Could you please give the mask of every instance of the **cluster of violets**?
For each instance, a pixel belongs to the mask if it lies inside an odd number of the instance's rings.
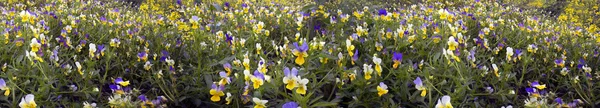
[[[338,88],[351,87],[352,83],[365,82],[375,88],[370,94],[379,98],[391,98],[390,93],[398,92],[391,88],[409,89],[417,93],[420,98],[436,98],[435,108],[451,108],[462,101],[451,101],[451,96],[464,95],[441,92],[436,84],[442,77],[426,74],[410,74],[411,88],[404,88],[399,85],[391,85],[393,73],[424,73],[425,68],[440,68],[424,57],[439,54],[441,63],[447,67],[457,68],[463,65],[470,70],[476,70],[479,75],[496,79],[514,78],[515,74],[535,76],[530,72],[510,70],[502,67],[523,65],[526,61],[543,64],[543,76],[555,73],[577,83],[582,79],[593,80],[592,61],[598,57],[599,30],[594,26],[585,27],[561,23],[556,24],[546,17],[536,15],[518,8],[489,1],[469,0],[467,6],[442,8],[452,3],[437,2],[394,7],[372,9],[367,6],[346,12],[339,9],[330,9],[320,4],[304,12],[300,6],[277,2],[255,2],[243,0],[236,2],[217,2],[213,4],[202,4],[189,0],[180,0],[166,5],[158,1],[150,0],[133,7],[106,2],[86,0],[78,1],[61,0],[41,4],[29,3],[5,3],[8,7],[1,7],[0,23],[2,47],[14,52],[13,58],[23,54],[28,60],[28,65],[35,67],[51,67],[63,73],[41,73],[46,74],[61,74],[91,79],[98,78],[101,66],[86,66],[96,62],[118,58],[127,60],[127,73],[146,72],[161,80],[164,74],[172,75],[189,71],[183,67],[192,64],[174,60],[180,52],[200,49],[224,57],[235,57],[218,63],[223,67],[214,68],[204,64],[197,64],[210,68],[211,84],[200,84],[200,88],[204,89],[201,100],[224,105],[238,104],[251,105],[255,108],[278,107],[288,108],[307,107],[307,103],[286,99],[284,103],[271,104],[275,99],[268,99],[263,95],[294,95],[305,96],[317,93],[315,85],[324,80],[314,78],[314,69],[335,69],[333,75]],[[162,96],[165,94],[139,94],[136,84],[124,79],[123,74],[106,76],[112,81],[97,85],[94,91],[107,84],[111,94],[103,103],[111,107],[132,107],[153,108],[167,107],[167,103],[177,98]],[[525,79],[527,87],[495,91],[493,86],[480,87],[490,94],[508,90],[507,95],[518,95],[514,91],[526,91],[527,97],[521,106],[511,103],[508,107],[516,106],[539,107],[543,106],[576,107],[591,101],[572,97],[562,99],[560,95],[554,95],[544,83],[544,79]],[[0,80],[0,89],[5,97],[15,93],[26,94],[18,105],[23,108],[33,108],[37,106],[33,93],[17,89],[20,76],[9,77],[3,73]],[[11,62],[3,59],[2,72],[17,70]],[[284,89],[284,94],[263,94],[267,87]],[[82,102],[85,108],[97,107],[97,103]],[[67,85],[72,91],[77,91],[77,85]],[[131,81],[146,76],[126,77]],[[424,50],[429,55],[417,55]],[[309,22],[317,19],[317,23]]]

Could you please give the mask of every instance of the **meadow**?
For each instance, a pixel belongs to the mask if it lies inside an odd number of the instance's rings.
[[[437,1],[427,0],[423,2],[383,0],[302,0],[296,1],[274,0],[146,0],[135,2],[128,0],[0,0],[0,94],[0,107],[43,108],[49,107],[102,108],[188,108],[251,107],[255,108],[278,107],[286,108],[373,107],[433,107],[438,108],[489,107],[504,108],[521,107],[536,108],[559,107],[600,107],[599,69],[600,39],[598,2],[591,0],[532,0],[525,2],[518,0],[495,1],[491,0]]]

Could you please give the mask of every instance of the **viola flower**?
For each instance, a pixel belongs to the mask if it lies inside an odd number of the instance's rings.
[[[226,98],[225,98],[227,106],[228,105],[231,103],[232,99],[233,98],[231,93],[227,92],[229,93],[226,93]]]
[[[515,55],[519,61],[520,59],[521,61],[521,57],[523,53],[523,51],[519,49],[515,49]]]
[[[546,85],[544,84],[539,84],[539,82],[537,81],[535,81],[530,84],[531,86],[536,88],[540,90],[542,90],[546,88]]]
[[[5,90],[4,95],[7,96],[10,94],[10,89],[6,84],[5,80],[1,78],[0,79],[0,90]]]
[[[380,64],[381,64],[382,60],[379,58],[377,58],[377,54],[374,54],[373,59],[373,61],[375,65],[375,71],[377,72],[378,76],[381,76],[382,70],[382,68]]]
[[[342,68],[341,67],[343,66],[343,62],[342,62],[344,59],[344,57],[342,53],[340,51],[338,54],[338,60],[337,61],[338,67]]]
[[[511,61],[512,60],[512,56],[514,55],[513,49],[511,47],[507,47],[506,51],[506,55],[507,61]]]
[[[363,64],[364,79],[365,78],[367,80],[371,79],[371,76],[373,72],[372,65]]]
[[[19,39],[15,40],[15,45],[19,47],[22,46],[25,40],[22,38],[17,38]]]
[[[21,98],[21,102],[19,103],[19,107],[24,108],[36,108],[37,106],[36,102],[35,104],[34,95],[32,94],[27,94],[25,97]]]
[[[526,88],[526,91],[530,96],[535,97],[540,97],[540,94],[537,89],[533,88]]]
[[[265,73],[269,70],[266,68],[267,66],[264,59],[261,57],[261,59],[258,64],[259,73],[260,72],[264,74],[267,74]]]
[[[250,64],[249,66],[250,61],[248,55],[248,54],[247,52],[244,56],[243,62],[242,63],[245,68],[245,70],[248,70],[249,72],[250,68]]]
[[[433,36],[432,38],[434,43],[439,43],[439,41],[440,41],[442,37],[440,36]]]
[[[363,29],[363,27],[362,26],[358,26],[354,29],[356,30],[356,34],[360,37],[363,36],[367,36],[368,34],[368,27],[367,29]]]
[[[96,105],[97,107],[96,103],[92,103],[84,102],[83,104],[83,108],[97,108]]]
[[[385,85],[382,81],[381,83],[380,81],[379,86],[377,86],[378,96],[381,97],[383,95],[388,93],[388,89],[387,85]]]
[[[499,69],[496,64],[492,64],[492,68],[494,71],[495,76],[498,77],[499,77],[499,72],[498,74]]]
[[[423,97],[427,94],[427,90],[425,86],[424,86],[422,81],[420,77],[418,77],[412,82],[416,85],[415,86],[416,89],[421,91],[420,96]]]
[[[569,106],[567,107],[573,108],[577,107],[577,104],[581,104],[584,102],[579,99],[576,99],[574,100],[566,106]]]
[[[299,107],[298,103],[294,102],[289,102],[285,103],[283,106],[282,104],[282,108],[299,108]]]
[[[556,101],[557,107],[568,107],[567,104],[564,103],[560,97],[557,98],[555,98],[554,101],[555,103]]]
[[[354,56],[354,53],[352,52],[355,48],[354,44],[353,46],[350,39],[347,39],[346,42],[346,48],[348,52],[349,56]]]
[[[231,79],[228,77],[226,72],[221,71],[220,73],[219,71],[219,75],[221,78],[220,82],[219,80],[219,85],[224,85],[231,82]]]
[[[307,86],[306,86],[309,82],[309,80],[305,78],[303,79],[299,77],[298,78],[298,79],[302,79],[297,82],[298,83],[297,87],[298,87],[296,90],[297,93],[304,95],[306,94]]]
[[[147,61],[148,55],[146,52],[141,52],[137,54],[138,58],[138,62],[141,61],[145,61],[143,62]]]
[[[308,57],[307,50],[308,52],[308,44],[309,43],[303,42],[302,46],[298,46],[298,43],[296,42],[294,43],[295,49],[293,49],[293,54],[298,57],[295,59],[295,63],[299,65],[303,65],[305,63],[305,59],[303,58]]]
[[[448,60],[448,64],[449,64],[453,61],[459,62],[461,61],[459,57],[454,54],[454,51],[453,51],[449,49],[445,50],[447,49],[443,49],[442,53],[446,58]]]
[[[352,72],[348,74],[348,76],[351,82],[352,81],[356,79],[356,77],[357,71],[355,70],[353,71]]]
[[[569,72],[571,70],[567,70],[569,69],[565,67],[563,68],[562,69],[560,72],[561,75],[566,76]]]
[[[401,63],[403,57],[402,53],[400,53],[394,52],[393,55],[392,59],[394,63],[393,66],[394,69],[396,69]]]
[[[257,54],[261,54],[261,52],[262,48],[260,43],[256,43],[255,46],[256,44],[256,50]]]
[[[450,36],[447,45],[448,43],[448,50],[454,51],[454,49],[455,51],[458,45],[458,43],[452,35],[451,38]]]
[[[150,61],[146,61],[144,65],[144,69],[148,71],[151,69],[153,64],[150,63]]]
[[[254,108],[266,108],[266,102],[267,104],[268,100],[262,100],[258,98],[254,97],[256,98],[253,98],[252,100],[255,104]]]
[[[222,65],[224,66],[223,67],[227,73],[227,76],[231,75],[232,69],[231,64],[227,63],[226,63]]]
[[[215,102],[219,102],[221,100],[220,97],[226,95],[223,92],[224,88],[225,87],[221,85],[217,86],[217,85],[213,83],[211,87],[211,90],[209,91],[211,96],[211,101]]]
[[[258,89],[260,86],[264,84],[264,80],[265,78],[263,73],[261,73],[257,70],[255,71],[253,76],[251,76],[251,80],[253,83],[253,87],[254,89]]]
[[[354,65],[356,60],[358,60],[358,50],[356,49],[354,53],[354,57],[353,55],[351,60],[353,61],[351,61],[352,65]]]
[[[565,65],[565,61],[562,59],[557,59],[553,62],[555,62],[555,67],[560,66],[560,67],[564,67]]]
[[[112,47],[117,47],[118,48],[120,44],[120,40],[117,38],[113,38],[112,40],[111,38],[110,45]]]
[[[124,81],[120,76],[118,79],[117,77],[114,81],[114,83],[118,84],[122,86],[126,87],[130,84],[129,81]]]
[[[83,72],[81,64],[79,62],[75,62],[75,64],[80,75],[83,75]]]
[[[435,107],[438,108],[453,108],[453,106],[451,104],[451,97],[447,95],[443,96],[440,100],[439,98],[438,101]]]
[[[294,89],[297,85],[299,79],[299,75],[298,77],[297,74],[298,70],[296,68],[292,68],[290,72],[290,69],[289,68],[285,68],[284,66],[284,75],[285,75],[283,79],[283,83],[286,84],[286,87],[289,91],[290,90]]]
[[[30,45],[32,53],[33,52],[38,52],[41,46],[41,45],[37,39],[35,38],[34,37],[31,41]]]
[[[383,49],[383,45],[381,43],[377,42],[376,42],[375,46],[377,51],[381,51]]]

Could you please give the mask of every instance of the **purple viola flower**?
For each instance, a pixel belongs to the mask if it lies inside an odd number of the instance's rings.
[[[244,8],[247,8],[249,6],[245,3],[243,3],[240,5]]]
[[[103,53],[105,50],[105,45],[103,44],[99,45],[97,45],[97,50],[98,48],[97,53]]]
[[[231,46],[232,44],[233,36],[231,36],[227,33],[225,33],[226,38],[226,42]]]
[[[83,45],[84,45],[88,42],[85,40],[80,40],[80,44]]]
[[[359,54],[357,49],[355,49],[355,52],[352,58],[353,61],[358,60],[358,56]]]
[[[520,49],[515,49],[515,51],[514,56],[515,56],[519,59],[520,59],[523,53],[521,52],[524,52]]]
[[[299,105],[295,102],[288,102],[283,105],[282,104],[282,108],[298,108]]]
[[[299,43],[295,42],[293,44],[295,47],[294,51],[295,50],[299,52],[306,52],[308,50],[308,46],[306,42],[303,42],[305,43],[301,46],[298,46],[298,44]]]
[[[393,66],[394,70],[395,69],[400,65],[403,58],[403,57],[402,53],[400,53],[394,52],[393,55],[392,59],[394,63]]]
[[[225,2],[224,5],[224,6],[229,7],[230,7],[230,3],[229,2]]]
[[[142,94],[143,95],[138,96],[138,99],[143,102],[147,101],[147,100],[146,96]]]
[[[255,70],[254,75],[255,77],[260,79],[263,80],[264,80],[264,74],[261,73],[257,70]]]
[[[52,60],[56,60],[57,62],[59,58],[58,55],[58,51],[59,47],[55,47],[55,49],[54,49],[50,58]]]
[[[383,16],[387,15],[387,13],[386,9],[382,9],[384,8],[378,10],[378,15]]]
[[[124,82],[122,78],[120,76],[118,79],[117,77],[114,81],[114,83],[118,84]]]
[[[582,69],[585,64],[585,60],[582,58],[580,59],[579,60],[579,65],[578,63],[577,68]]]
[[[528,94],[532,94],[537,93],[537,90],[535,88],[528,87],[527,89],[526,87],[526,91]]]
[[[469,55],[467,57],[468,60],[472,60],[474,62],[475,61],[475,57],[476,51],[475,49],[471,49],[469,52]]]
[[[226,70],[228,75],[231,73],[231,68],[232,70],[231,64],[227,63],[225,63],[224,65],[223,63],[223,68]]]
[[[229,83],[231,82],[231,80],[228,76],[228,73],[221,71],[220,73],[219,71],[219,76],[224,79],[225,79],[226,82]]]
[[[393,56],[392,58],[394,62],[401,62],[403,58],[403,54],[401,53],[395,52],[394,51]]]
[[[296,77],[298,73],[298,70],[296,68],[292,68],[290,71],[290,68],[284,67],[284,73],[285,77]]]
[[[563,103],[562,99],[560,97],[553,100],[557,103],[557,104],[562,105]]]
[[[563,67],[564,65],[564,60],[560,59],[555,59],[554,63],[555,61],[555,65],[557,65]]]

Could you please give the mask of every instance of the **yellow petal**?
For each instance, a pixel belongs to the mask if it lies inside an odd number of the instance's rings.
[[[297,93],[305,95],[303,94],[306,94],[306,89],[303,87],[299,87],[296,91]]]
[[[289,81],[287,85],[286,86],[287,89],[289,90],[293,90],[294,89],[296,85],[294,81]]]
[[[214,89],[212,89],[208,92],[212,95],[217,95],[217,91]]]
[[[381,75],[382,70],[380,65],[376,65],[375,68],[376,72],[377,70],[378,76],[382,76]]]
[[[303,65],[305,61],[303,56],[298,56],[295,60],[296,64],[301,65]]]
[[[7,89],[4,94],[6,96],[8,96],[10,93],[10,89]]]
[[[214,95],[211,97],[211,101],[216,102],[220,101],[220,97],[216,95]]]
[[[427,90],[422,90],[420,96],[423,97],[427,94]]]

